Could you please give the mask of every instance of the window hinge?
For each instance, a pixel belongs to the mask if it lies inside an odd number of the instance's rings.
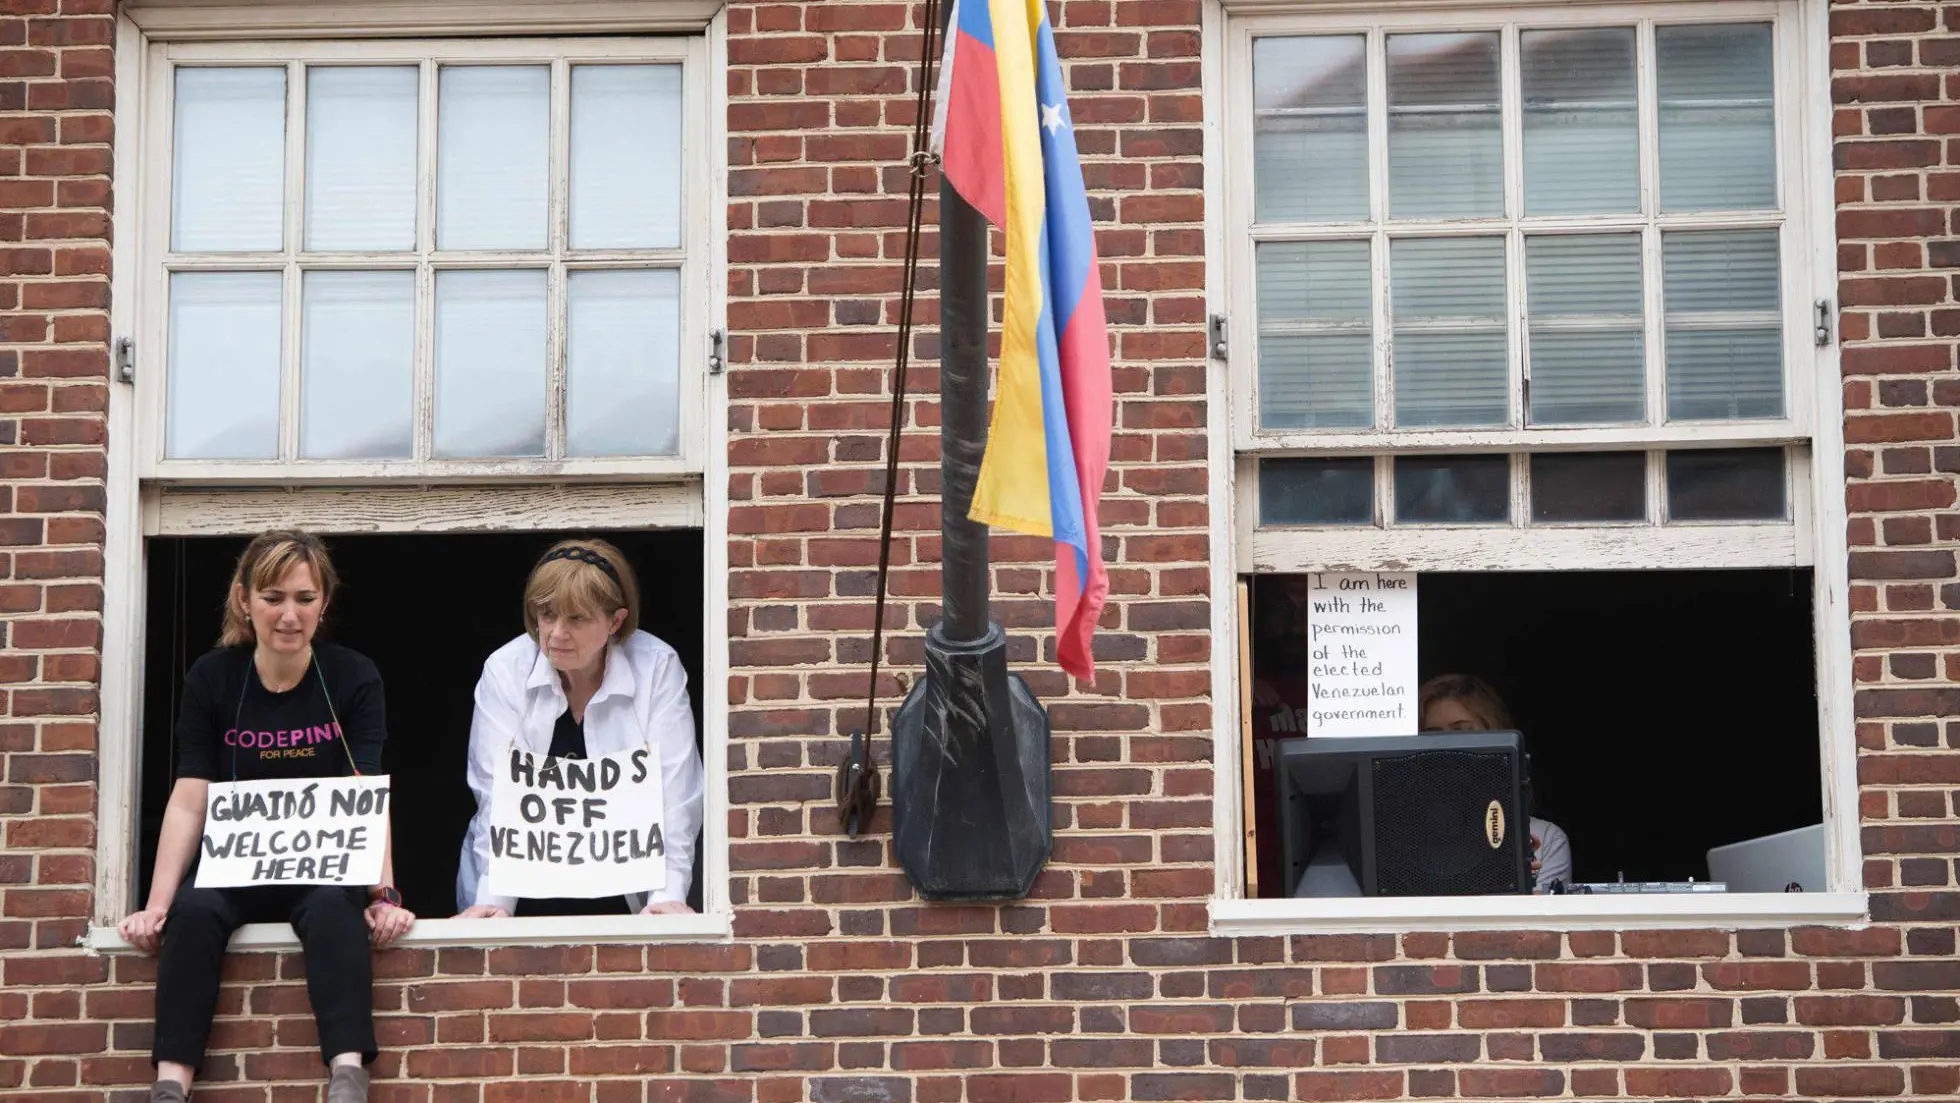
[[[1228,315],[1221,313],[1213,313],[1208,318],[1208,356],[1212,359],[1226,362],[1229,358],[1228,325]]]
[[[135,378],[134,341],[129,337],[121,337],[115,343],[115,361],[117,380],[126,384],[134,384]]]
[[[1817,347],[1828,347],[1833,341],[1833,302],[1828,299],[1820,299],[1815,302],[1814,340]]]
[[[717,328],[710,331],[710,351],[708,359],[708,370],[710,375],[721,375],[725,366],[724,349],[725,335],[723,329]]]

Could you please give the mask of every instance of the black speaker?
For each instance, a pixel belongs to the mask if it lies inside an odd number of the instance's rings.
[[[1529,824],[1523,799],[1520,745],[1517,733],[1448,733],[1406,736],[1353,738],[1319,737],[1282,744],[1279,777],[1283,832],[1281,847],[1290,887],[1300,884],[1310,862],[1324,864],[1337,854],[1363,896],[1408,896],[1510,894],[1531,892]]]

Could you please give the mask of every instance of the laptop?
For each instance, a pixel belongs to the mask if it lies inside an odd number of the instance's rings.
[[[1827,891],[1824,825],[1818,824],[1712,848],[1707,853],[1710,881],[1726,883],[1728,892],[1783,892],[1793,883],[1808,893]]]

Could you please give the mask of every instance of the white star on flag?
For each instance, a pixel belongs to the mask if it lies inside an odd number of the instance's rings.
[[[1062,115],[1062,106],[1058,104],[1044,104],[1040,105],[1041,117],[1040,126],[1053,134],[1068,126]]]

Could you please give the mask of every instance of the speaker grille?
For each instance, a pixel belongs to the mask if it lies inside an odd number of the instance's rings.
[[[1460,895],[1511,893],[1519,890],[1513,834],[1530,830],[1516,806],[1509,756],[1458,751],[1436,751],[1373,760],[1377,892],[1382,895]],[[1502,807],[1505,827],[1504,845],[1492,847],[1486,826],[1491,801]]]

